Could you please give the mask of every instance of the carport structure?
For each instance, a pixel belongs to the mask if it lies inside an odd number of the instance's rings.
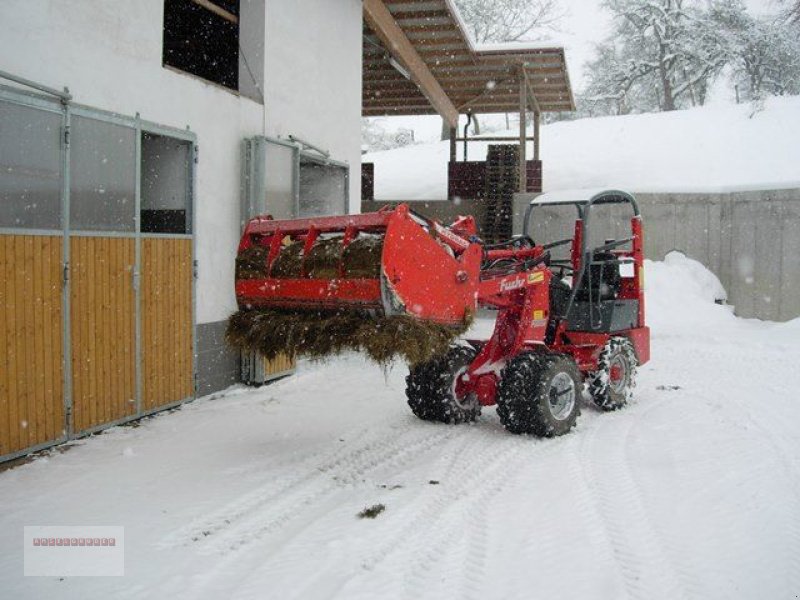
[[[448,196],[478,197],[482,192],[486,161],[467,161],[467,128],[460,138],[457,133],[459,115],[519,112],[520,124],[518,137],[483,137],[484,141],[519,143],[519,157],[528,167],[519,171],[518,191],[541,191],[541,167],[539,126],[542,112],[574,111],[575,106],[563,48],[539,43],[476,45],[471,39],[452,0],[364,0],[363,93],[362,116],[440,115],[450,126],[450,162],[448,180]],[[529,111],[533,122],[533,160],[527,160],[527,144],[529,138],[525,125]],[[463,162],[456,162],[458,141],[464,144]],[[365,165],[365,176],[369,181],[371,165]]]

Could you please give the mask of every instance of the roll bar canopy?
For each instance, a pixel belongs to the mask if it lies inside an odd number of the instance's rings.
[[[523,235],[528,235],[530,216],[535,206],[572,205],[576,207],[579,219],[585,220],[592,206],[604,204],[630,204],[633,210],[634,216],[640,216],[639,208],[634,196],[627,192],[615,189],[601,190],[592,190],[576,189],[545,193],[533,199],[526,208],[523,224]]]

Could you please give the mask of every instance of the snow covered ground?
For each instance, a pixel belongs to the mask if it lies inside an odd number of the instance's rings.
[[[405,407],[401,366],[385,374],[353,354],[321,365],[302,364],[298,375],[257,390],[237,388],[218,398],[201,400],[133,427],[119,427],[0,474],[0,598],[372,598],[594,598],[621,599],[798,598],[800,584],[800,320],[782,324],[743,320],[713,301],[724,293],[715,278],[698,264],[673,253],[665,262],[647,264],[648,307],[653,333],[653,361],[641,369],[635,402],[620,413],[602,414],[586,403],[577,427],[569,436],[548,440],[506,434],[491,408],[473,425],[453,427],[418,421]],[[125,578],[23,578],[22,526],[44,524],[125,526]],[[380,502],[387,508],[373,520],[356,518],[360,509]]]
[[[771,189],[800,187],[800,173],[797,166],[800,155],[800,97],[768,98],[762,111],[755,112],[752,104],[711,106],[674,112],[585,119],[551,124],[541,127],[541,153],[544,166],[544,191],[578,188],[615,187],[636,192],[709,192],[742,189]],[[447,162],[449,158],[449,142],[435,142],[364,155],[363,162],[375,163],[375,197],[380,200],[444,200],[447,195]],[[477,142],[469,144],[469,157],[474,160],[485,160],[488,143]],[[486,135],[518,135],[518,131],[493,132]],[[461,161],[463,146],[459,144],[458,155]]]

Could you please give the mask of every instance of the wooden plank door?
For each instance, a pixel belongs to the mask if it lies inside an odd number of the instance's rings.
[[[142,238],[142,278],[141,301],[142,329],[142,405],[145,412],[190,398],[194,395],[193,342],[193,287],[192,240],[188,237],[174,238]]]
[[[65,435],[63,394],[62,291],[62,237],[57,235],[0,235],[0,379],[0,456],[63,439]]]
[[[70,239],[71,267],[70,298],[70,314],[73,421],[73,431],[77,434],[136,414],[135,335],[135,297],[133,279],[135,260],[135,242],[134,238],[75,236]]]

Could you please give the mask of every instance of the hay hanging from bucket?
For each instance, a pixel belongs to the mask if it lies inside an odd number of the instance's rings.
[[[226,337],[229,344],[238,349],[257,352],[271,360],[279,354],[300,355],[318,359],[329,357],[347,350],[363,352],[372,360],[381,365],[386,365],[398,357],[413,366],[445,353],[451,343],[469,328],[469,320],[456,328],[418,319],[408,316],[374,316],[360,311],[316,311],[298,312],[282,310],[251,309],[237,311],[229,319]]]

